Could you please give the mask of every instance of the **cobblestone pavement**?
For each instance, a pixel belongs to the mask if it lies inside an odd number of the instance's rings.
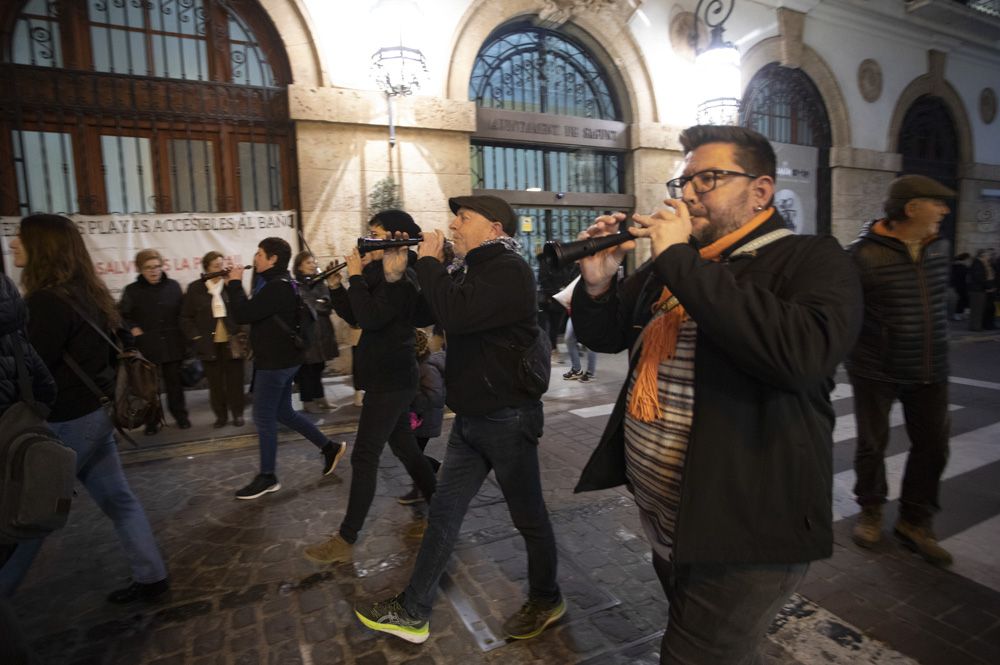
[[[165,602],[119,607],[106,603],[103,596],[126,583],[128,571],[112,527],[84,492],[77,498],[69,525],[49,539],[13,605],[25,632],[45,664],[268,665],[531,663],[583,664],[656,663],[667,610],[630,497],[623,489],[581,494],[571,492],[582,466],[599,435],[624,372],[624,359],[601,356],[598,381],[585,385],[559,380],[560,365],[546,404],[546,431],[540,447],[544,489],[560,550],[560,581],[569,604],[566,617],[536,639],[509,643],[502,639],[501,622],[521,605],[526,587],[524,544],[513,528],[497,485],[490,478],[469,511],[430,620],[431,637],[424,645],[414,645],[364,629],[353,616],[353,603],[396,593],[406,584],[418,543],[406,534],[423,519],[425,506],[401,507],[394,498],[410,488],[404,469],[388,452],[383,457],[377,496],[351,564],[316,566],[302,557],[302,548],[336,530],[346,505],[349,455],[333,475],[321,478],[321,459],[309,443],[293,439],[281,443],[278,460],[281,491],[247,503],[232,496],[256,471],[257,456],[251,440],[204,442],[173,448],[173,454],[126,453],[127,473],[151,519],[170,568],[173,586]],[[955,665],[1000,662],[1000,591],[955,573],[936,570],[889,542],[869,553],[850,543],[850,519],[837,522],[834,558],[814,565],[802,588],[776,620],[766,645],[767,660],[775,665],[826,663],[945,663]],[[982,486],[979,504],[986,500],[1000,514],[999,470],[994,462],[985,477],[959,476],[963,491]],[[1000,390],[969,398],[963,411],[999,419]],[[970,374],[994,347],[969,348]],[[430,443],[429,453],[443,453],[444,436]]]

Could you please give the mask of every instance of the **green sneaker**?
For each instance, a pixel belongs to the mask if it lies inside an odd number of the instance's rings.
[[[376,602],[369,607],[355,606],[355,614],[364,625],[372,630],[389,633],[409,642],[418,644],[426,641],[429,636],[429,626],[427,621],[414,618],[404,609],[399,600],[399,595],[385,600]]]
[[[547,626],[556,621],[565,614],[566,609],[565,600],[561,597],[555,605],[530,599],[510,618],[504,623],[503,628],[506,635],[513,639],[528,639],[533,638],[540,634]]]

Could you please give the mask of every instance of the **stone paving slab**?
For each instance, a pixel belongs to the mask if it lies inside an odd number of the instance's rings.
[[[235,501],[231,495],[256,472],[256,447],[195,443],[178,455],[125,455],[130,482],[146,508],[168,561],[174,585],[167,601],[150,605],[112,606],[103,601],[107,592],[124,584],[128,570],[111,526],[84,492],[75,503],[69,525],[49,539],[13,606],[45,665],[124,664],[400,664],[655,663],[668,612],[630,496],[622,489],[573,495],[572,489],[606,419],[571,416],[569,410],[610,402],[620,386],[622,369],[603,357],[596,383],[555,382],[546,402],[546,431],[540,450],[544,490],[560,550],[560,578],[570,607],[566,617],[533,641],[500,642],[500,623],[523,602],[527,560],[496,483],[489,479],[471,506],[430,620],[431,639],[417,646],[364,629],[353,616],[353,603],[398,592],[406,584],[418,544],[405,534],[424,517],[425,506],[403,507],[394,500],[411,485],[399,462],[384,454],[377,495],[351,564],[315,566],[302,557],[301,548],[334,532],[346,508],[349,458],[330,477],[320,477],[320,457],[309,443],[289,438],[281,443],[277,462],[283,490],[252,502]],[[773,625],[765,649],[770,665],[811,665],[815,663],[980,664],[1000,662],[1000,594],[954,574],[932,568],[890,542],[870,553],[850,543],[848,522],[837,523],[834,557],[813,565],[805,583]],[[430,454],[442,455],[446,434],[429,445]]]

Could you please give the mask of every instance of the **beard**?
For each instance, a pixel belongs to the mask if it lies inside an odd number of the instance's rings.
[[[746,217],[750,192],[744,192],[739,198],[723,208],[718,208],[705,206],[706,210],[705,217],[709,222],[699,229],[693,230],[692,234],[702,247],[706,246],[736,230],[750,219]]]

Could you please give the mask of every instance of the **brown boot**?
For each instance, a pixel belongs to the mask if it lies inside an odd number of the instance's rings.
[[[326,541],[304,548],[304,554],[306,558],[316,563],[324,564],[350,561],[353,556],[353,545],[349,543],[338,533]]]
[[[943,566],[951,565],[953,560],[952,555],[939,544],[932,530],[929,525],[918,525],[908,521],[901,519],[895,525],[894,534],[906,547],[919,554],[932,565]]]
[[[852,530],[852,539],[858,545],[865,548],[870,548],[875,546],[881,539],[882,515],[882,508],[880,504],[863,507],[862,512],[859,516]]]

